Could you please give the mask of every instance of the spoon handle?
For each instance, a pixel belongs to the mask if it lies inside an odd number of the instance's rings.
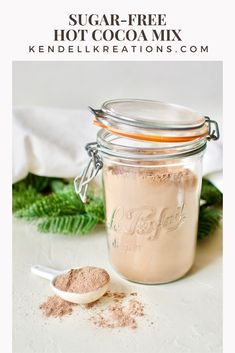
[[[62,272],[54,269],[39,265],[36,265],[31,267],[31,272],[36,275],[43,278],[50,280],[52,280],[55,276],[60,274]]]

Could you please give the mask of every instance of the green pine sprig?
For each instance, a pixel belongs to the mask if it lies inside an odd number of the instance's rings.
[[[73,183],[63,179],[45,177],[45,181],[42,177],[30,174],[25,179],[13,185],[13,214],[18,218],[36,222],[38,231],[45,233],[74,234],[85,234],[91,232],[99,222],[104,222],[104,210],[102,198],[99,197],[90,192],[87,197],[89,201],[85,206],[77,194],[75,193]]]
[[[91,232],[95,227],[98,224],[99,220],[97,216],[87,213],[86,214],[70,215],[66,215],[51,217],[47,217],[43,219],[38,223],[37,228],[39,232],[48,233],[58,233],[66,235],[72,234],[75,235],[82,235]]]
[[[209,181],[208,180],[203,178],[202,182],[201,195],[201,199],[207,202],[205,203],[208,205],[222,204],[222,200],[223,196],[221,192]]]
[[[203,239],[207,237],[208,235],[213,233],[219,225],[222,218],[222,213],[221,209],[216,208],[212,207],[208,207],[203,205],[200,209],[199,218],[198,233],[198,237],[199,239]]]
[[[32,205],[37,201],[43,199],[43,195],[39,193],[30,185],[28,188],[21,188],[17,190],[13,189],[12,198],[12,206],[13,212],[15,215],[17,211],[23,210],[23,209],[31,206]]]
[[[93,215],[97,217],[100,222],[104,223],[105,221],[105,216],[104,203],[102,198],[100,197],[94,196],[91,194],[88,194],[88,197],[89,202],[85,205],[85,209],[87,213]],[[90,198],[89,196],[90,195]]]
[[[198,229],[198,239],[204,239],[208,236],[214,232],[219,225],[222,218],[222,206],[223,196],[221,192],[209,181],[203,177],[202,183],[201,194],[201,200],[203,200],[203,205],[200,206],[199,218]]]
[[[13,185],[13,201],[12,206],[14,215],[18,218],[36,222],[38,231],[45,233],[69,234],[74,235],[81,234],[86,234],[92,231],[98,223],[105,223],[105,214],[103,198],[94,194],[93,192],[88,192],[88,202],[84,205],[77,194],[75,193],[72,181],[56,178],[43,177],[30,174],[25,179]],[[214,185],[205,179],[202,180],[201,198],[204,204],[200,207],[198,233],[198,238],[203,239],[214,232],[219,225],[222,218],[222,201],[223,195]]]
[[[83,203],[75,193],[70,191],[68,192],[53,193],[43,197],[33,203],[22,209],[18,210],[14,215],[19,218],[24,218],[28,220],[33,219],[45,217],[60,216],[67,215],[71,215],[85,212],[85,209]]]

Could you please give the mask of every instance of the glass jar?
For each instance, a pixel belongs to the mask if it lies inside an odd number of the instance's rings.
[[[97,142],[88,144],[86,148],[90,157],[89,163],[82,176],[79,180],[75,179],[76,190],[84,201],[88,185],[102,167],[103,175],[103,188],[105,204],[108,247],[110,261],[117,272],[127,279],[136,282],[149,284],[166,283],[177,279],[185,275],[193,265],[196,246],[202,172],[202,157],[209,139],[219,139],[219,132],[217,123],[187,108],[161,102],[144,100],[113,100],[104,103],[101,110],[92,110],[95,115],[94,123],[101,128],[97,136]]]

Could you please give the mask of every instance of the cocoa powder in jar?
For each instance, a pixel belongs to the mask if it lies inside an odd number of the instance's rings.
[[[143,283],[162,283],[171,281],[183,276],[193,265],[196,242],[199,206],[200,182],[194,173],[189,169],[179,166],[159,166],[155,168],[149,168],[140,165],[134,166],[116,165],[111,163],[104,166],[103,173],[103,178],[105,193],[107,227],[110,262],[121,275],[130,280]]]

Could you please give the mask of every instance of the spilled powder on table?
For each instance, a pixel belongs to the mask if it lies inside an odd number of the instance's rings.
[[[56,296],[49,297],[40,307],[43,313],[47,317],[62,317],[67,315],[71,315],[76,307],[80,307],[84,310],[88,310],[90,316],[89,319],[95,326],[102,328],[126,328],[136,329],[138,326],[138,321],[144,314],[144,305],[137,298],[138,293],[134,292],[129,294],[122,292],[117,292],[107,291],[105,295],[100,299],[94,302],[80,306],[66,301]]]
[[[39,306],[45,316],[48,317],[61,317],[67,315],[71,315],[73,311],[73,308],[75,304],[68,302],[59,297],[55,295],[47,298],[46,302],[45,302]]]
[[[121,295],[125,293],[118,294],[120,293],[113,293],[109,292],[108,294],[114,299],[114,303],[109,304],[105,309],[101,309],[94,315],[90,319],[96,326],[104,328],[119,328],[128,327],[134,329],[136,329],[138,326],[137,318],[143,316],[144,316],[144,305],[139,301],[135,299],[131,299],[124,303],[123,300],[126,296]]]

